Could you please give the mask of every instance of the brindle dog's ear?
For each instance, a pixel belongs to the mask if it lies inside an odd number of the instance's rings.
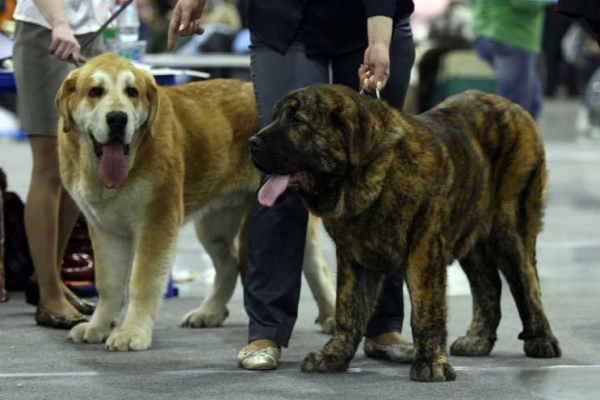
[[[80,69],[76,69],[71,71],[65,80],[64,80],[55,97],[55,105],[59,112],[62,118],[63,131],[66,132],[70,131],[74,122],[69,105],[69,100],[76,91],[76,84],[80,73]]]
[[[149,107],[147,119],[145,123],[152,136],[153,131],[152,127],[157,115],[159,104],[158,88],[154,78],[149,72],[142,70],[139,71],[144,75],[146,90],[146,95]]]
[[[357,104],[349,102],[345,102],[338,106],[332,114],[332,118],[338,129],[342,130],[346,139],[348,159],[351,166],[358,166],[371,149],[373,143],[372,139],[374,135],[373,131],[374,127],[368,120],[368,115],[360,109]]]

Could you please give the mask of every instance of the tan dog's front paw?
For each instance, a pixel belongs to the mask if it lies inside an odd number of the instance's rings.
[[[187,328],[208,328],[217,327],[222,324],[229,314],[227,308],[215,309],[214,310],[207,307],[201,307],[187,313],[184,317],[180,326]]]
[[[101,343],[105,341],[108,336],[110,332],[110,328],[104,329],[95,326],[88,322],[84,323],[80,323],[71,329],[68,335],[68,339],[76,343]]]
[[[321,350],[312,352],[302,361],[301,368],[303,372],[322,372],[326,373],[343,372],[347,370],[350,360],[346,357],[344,357]]]
[[[456,373],[450,364],[446,361],[438,361],[432,362],[425,360],[416,360],[411,367],[410,375],[412,380],[423,382],[437,382],[452,381],[456,379]]]
[[[136,351],[145,350],[149,348],[151,344],[151,333],[141,328],[125,328],[121,327],[113,332],[106,341],[106,349],[110,351],[127,351],[134,350]]]

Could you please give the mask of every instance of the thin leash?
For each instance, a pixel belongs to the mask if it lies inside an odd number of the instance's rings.
[[[83,49],[85,47],[100,35],[107,26],[120,15],[123,10],[136,0],[125,0],[121,5],[108,19],[96,32],[88,38],[80,45],[80,49]],[[70,55],[69,62],[73,63],[77,67],[81,67],[80,63],[76,60]]]

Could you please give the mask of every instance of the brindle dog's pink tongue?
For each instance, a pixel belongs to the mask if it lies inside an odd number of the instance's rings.
[[[103,152],[99,167],[99,177],[106,188],[113,189],[118,189],[122,187],[128,176],[128,171],[124,151],[124,146],[122,143],[114,142],[103,146]]]
[[[290,179],[290,175],[281,176],[277,175],[272,175],[262,187],[258,194],[258,199],[260,203],[264,206],[270,207],[274,205],[277,199],[286,189],[288,185]]]

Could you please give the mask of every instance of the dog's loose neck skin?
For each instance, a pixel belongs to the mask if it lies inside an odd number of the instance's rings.
[[[353,218],[367,211],[381,194],[386,175],[394,157],[393,151],[389,150],[377,156],[376,161],[364,166],[359,166],[351,167],[349,173],[354,177],[350,180],[346,180],[340,190],[340,196],[335,209],[332,213],[322,216],[328,218]]]
[[[353,218],[367,211],[381,194],[384,183],[392,163],[395,158],[395,148],[398,142],[403,136],[403,132],[399,129],[388,129],[392,126],[400,126],[400,115],[394,112],[390,113],[387,107],[381,107],[382,111],[375,116],[376,121],[375,128],[369,132],[360,132],[366,136],[366,140],[361,140],[361,146],[369,150],[358,156],[351,150],[350,160],[347,171],[348,176],[341,179],[343,183],[339,190],[339,198],[333,211],[322,216],[326,218]]]

